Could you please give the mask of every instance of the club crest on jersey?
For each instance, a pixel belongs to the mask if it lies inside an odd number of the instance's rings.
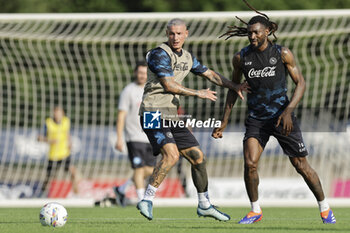
[[[249,78],[254,78],[267,77],[271,77],[275,76],[275,72],[276,66],[272,66],[270,67],[266,67],[262,69],[258,70],[256,70],[253,68],[249,70],[248,75]]]
[[[269,62],[271,65],[275,65],[277,63],[277,59],[275,57],[271,57],[269,60]]]

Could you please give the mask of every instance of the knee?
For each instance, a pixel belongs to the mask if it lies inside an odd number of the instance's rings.
[[[153,171],[153,167],[144,166],[143,168],[142,166],[142,173],[139,175],[141,176],[145,179],[151,175],[152,175]]]
[[[167,153],[163,155],[163,159],[166,164],[167,162],[167,164],[172,166],[176,164],[176,163],[179,159],[179,153]]]
[[[76,171],[75,167],[71,166],[70,166],[68,170],[69,170],[72,176],[75,177],[76,175]]]
[[[145,174],[144,172],[145,178],[146,178],[152,174],[153,172],[153,167],[147,167],[149,166],[145,167]]]
[[[193,161],[192,165],[196,166],[201,165],[205,165],[206,163],[206,158],[205,160],[204,156],[203,156],[199,158],[198,159]]]
[[[244,163],[244,166],[245,170],[250,171],[248,172],[253,172],[257,171],[258,166],[258,162],[257,161],[249,160],[251,159],[246,159]]]
[[[186,154],[190,161],[192,165],[196,166],[197,165],[201,165],[206,163],[205,157],[202,151],[198,148],[194,148],[194,149],[189,150]]]

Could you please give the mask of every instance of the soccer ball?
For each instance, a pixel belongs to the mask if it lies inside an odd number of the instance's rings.
[[[68,215],[66,210],[61,204],[53,202],[45,204],[40,211],[40,213],[39,218],[42,225],[45,226],[60,227],[64,226],[67,220]]]

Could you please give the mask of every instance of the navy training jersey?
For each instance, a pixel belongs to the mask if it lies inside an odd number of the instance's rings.
[[[279,116],[287,106],[290,103],[286,94],[287,90],[286,83],[287,70],[282,60],[281,53],[281,46],[279,45],[269,43],[268,47],[264,51],[254,50],[250,45],[242,49],[240,53],[242,71],[251,89],[251,93],[248,93],[247,99],[248,105],[249,117],[261,120],[271,119]]]
[[[171,63],[171,59],[170,57],[165,50],[159,47],[156,48],[151,50],[147,55],[147,60],[148,66],[152,72],[156,74],[159,77],[170,77],[174,76],[174,72]],[[201,74],[207,71],[209,69],[208,68],[200,63],[195,56],[191,53],[193,64],[190,70],[190,72],[191,72],[197,75]],[[177,55],[182,56],[182,52],[180,55],[180,53]],[[175,69],[177,68],[176,66]]]

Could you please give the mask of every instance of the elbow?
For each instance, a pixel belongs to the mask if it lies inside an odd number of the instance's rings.
[[[163,87],[166,93],[167,92],[172,92],[171,88],[168,86],[163,86]]]
[[[164,91],[170,93],[171,93],[171,88],[167,87],[164,87]]]
[[[163,85],[163,87],[165,91],[165,92],[170,93],[174,93],[175,92],[174,88],[169,85]]]

